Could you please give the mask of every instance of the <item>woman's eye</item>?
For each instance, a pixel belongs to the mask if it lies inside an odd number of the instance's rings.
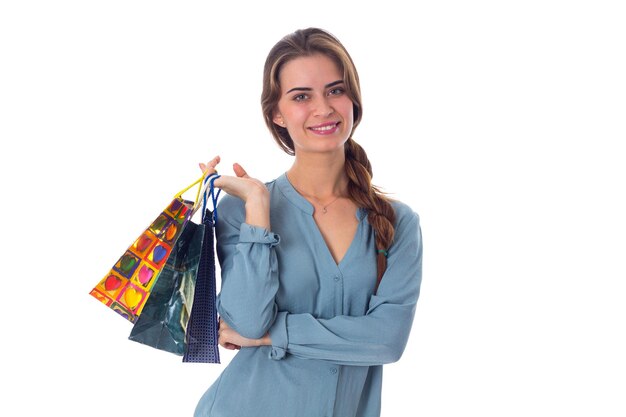
[[[337,87],[339,88],[334,88],[329,91],[329,95],[340,95],[344,93],[345,91],[345,89],[341,87]]]
[[[295,101],[302,101],[306,99],[307,98],[306,94],[299,94],[293,97],[294,102]]]

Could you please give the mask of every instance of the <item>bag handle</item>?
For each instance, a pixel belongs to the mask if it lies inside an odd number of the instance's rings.
[[[194,204],[194,210],[199,201],[200,195],[203,188],[202,181],[203,183],[204,177],[204,173],[202,177],[201,177],[190,185],[177,193],[174,198],[182,198],[182,195],[186,192],[192,188],[197,185],[199,185]]]
[[[215,172],[204,179],[203,184],[204,182],[203,188],[204,190],[203,195],[202,208],[202,212],[203,218],[206,212],[207,202],[207,194],[210,194],[212,202],[213,208],[212,212],[213,220],[213,224],[215,225],[217,221],[217,201],[222,189],[218,189],[217,194],[215,192],[214,181],[221,177]]]
[[[204,175],[182,190],[175,195],[175,198],[182,198],[183,194],[198,184],[198,188],[192,212],[193,214],[200,208],[201,202],[203,213],[207,204],[207,192],[210,194],[213,205],[213,216],[214,224],[217,220],[217,202],[221,189],[218,189],[217,194],[215,194],[214,181],[221,176],[216,173],[206,176]],[[200,197],[201,193],[203,197],[201,201]]]

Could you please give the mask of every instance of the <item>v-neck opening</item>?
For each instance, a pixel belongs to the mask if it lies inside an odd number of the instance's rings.
[[[355,215],[357,219],[357,228],[346,251],[340,261],[336,261],[318,225],[313,216],[314,212],[314,206],[303,196],[297,191],[290,182],[285,172],[275,181],[285,198],[308,215],[312,224],[317,233],[317,237],[324,247],[328,257],[332,263],[336,268],[341,269],[341,265],[345,263],[345,261],[354,250],[355,242],[361,232],[362,225],[366,212],[363,208],[357,207]]]
[[[332,263],[336,268],[341,269],[341,265],[345,263],[344,262],[349,256],[353,250],[353,246],[356,245],[355,241],[356,241],[361,230],[362,225],[362,221],[357,219],[358,221],[356,230],[347,249],[342,257],[339,261],[336,261],[329,246],[326,241],[320,229],[312,215],[310,219],[317,234],[319,240],[324,247],[329,258]]]
[[[362,223],[360,220],[357,224],[357,228],[347,249],[342,258],[337,262],[332,255],[332,253],[321,232],[318,225],[318,230],[319,234],[322,239],[331,258],[335,264],[337,268],[341,269],[342,264],[344,264],[346,259],[349,259],[349,257],[354,250],[353,248],[356,244],[356,242],[361,232]]]

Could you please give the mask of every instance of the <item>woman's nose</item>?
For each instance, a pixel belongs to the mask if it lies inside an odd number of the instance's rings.
[[[314,116],[326,117],[335,112],[333,108],[326,97],[318,98],[314,103],[315,107],[314,108]]]

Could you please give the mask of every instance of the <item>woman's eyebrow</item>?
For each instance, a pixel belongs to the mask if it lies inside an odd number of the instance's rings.
[[[312,88],[308,87],[294,87],[284,94],[288,94],[294,91],[312,91]],[[333,82],[332,82],[325,85],[325,88],[329,88],[339,84],[341,84],[345,82],[342,80],[338,80]]]

